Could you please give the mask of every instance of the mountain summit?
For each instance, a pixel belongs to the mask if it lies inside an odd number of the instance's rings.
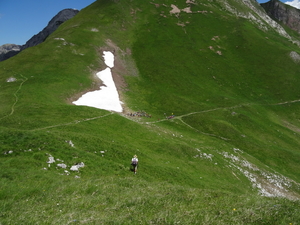
[[[26,49],[26,48],[34,46],[41,43],[46,40],[46,38],[58,28],[61,24],[75,16],[79,11],[80,10],[72,9],[65,9],[61,11],[50,20],[48,24],[42,31],[35,35],[30,39],[26,42],[26,44],[22,46],[22,49]]]
[[[7,44],[0,46],[0,61],[6,60],[7,59],[19,53],[21,49],[21,46],[20,45],[12,44]]]
[[[276,21],[283,24],[296,31],[300,34],[300,10],[288,5],[283,3],[278,0],[271,0],[271,1],[264,3],[261,4],[261,5],[269,16]]]
[[[50,20],[48,24],[42,31],[35,35],[26,42],[26,44],[22,45],[8,44],[1,46],[0,47],[0,61],[6,60],[7,59],[17,54],[21,51],[29,47],[35,46],[41,43],[46,40],[47,37],[52,33],[64,22],[75,16],[79,11],[74,9],[65,9],[61,11]]]

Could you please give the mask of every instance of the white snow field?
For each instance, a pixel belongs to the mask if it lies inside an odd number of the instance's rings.
[[[73,102],[73,104],[77,105],[81,105],[93,107],[97,108],[112,111],[121,112],[123,111],[122,104],[124,104],[120,101],[118,92],[112,77],[111,68],[113,68],[114,64],[114,54],[108,51],[104,51],[103,53],[104,61],[107,66],[107,68],[97,73],[98,78],[102,80],[104,86],[100,86],[100,90],[89,92],[81,96],[78,100]]]

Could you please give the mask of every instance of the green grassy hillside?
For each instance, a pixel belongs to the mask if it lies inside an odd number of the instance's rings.
[[[234,15],[225,10],[219,1],[195,1],[189,4],[184,1],[159,0],[155,2],[98,0],[78,13],[75,17],[63,24],[42,44],[26,49],[16,56],[0,63],[0,184],[0,224],[188,224],[297,224],[300,220],[300,149],[300,124],[298,115],[300,110],[299,74],[300,66],[289,56],[292,51],[300,53],[299,47],[277,33],[270,27],[266,32],[249,20]],[[119,113],[83,106],[76,106],[71,103],[87,91],[98,89],[101,82],[94,75],[105,67],[101,53],[105,50],[112,51],[115,56],[114,78],[124,107],[124,113]],[[134,153],[138,155],[140,164],[136,176],[130,169],[130,161]],[[227,1],[243,13],[249,10],[243,3]],[[151,117],[130,117],[129,112],[146,111]],[[171,3],[187,11],[172,15]],[[70,167],[83,161],[84,165],[78,172],[70,171]],[[62,168],[60,164],[66,164],[68,168]],[[175,114],[173,119],[165,118]]]

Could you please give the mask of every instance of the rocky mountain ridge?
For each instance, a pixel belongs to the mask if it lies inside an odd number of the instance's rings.
[[[75,16],[79,11],[80,10],[72,9],[66,9],[62,10],[56,15],[52,18],[48,24],[42,31],[35,35],[26,42],[26,44],[22,45],[11,44],[7,44],[0,46],[0,61],[2,61],[14,56],[26,48],[35,46],[45,41],[47,37],[57,29],[61,24]]]
[[[1,46],[0,47],[0,61],[6,60],[7,59],[17,54],[21,51],[21,47],[22,47],[21,45],[11,44],[5,44]]]
[[[261,5],[269,16],[274,20],[287,26],[293,30],[298,31],[296,32],[300,33],[300,22],[299,24],[300,18],[300,10],[289,5],[283,3],[278,0],[270,0],[269,2],[263,3]]]
[[[242,2],[250,11],[248,10],[244,12],[238,9],[234,8],[226,1],[218,1],[223,5],[224,9],[240,17],[246,18],[255,23],[263,30],[268,30],[270,27],[275,30],[281,35],[289,39],[300,46],[300,42],[291,38],[289,34],[285,30],[279,23],[283,23],[283,24],[300,33],[300,10],[293,7],[285,4],[277,0],[270,0],[269,2],[260,4],[255,0],[242,0]],[[21,51],[27,48],[40,44],[64,22],[70,19],[76,15],[80,11],[73,9],[64,9],[51,19],[47,26],[40,32],[28,40],[25,45],[6,44],[0,47],[0,61],[5,60],[17,54]]]

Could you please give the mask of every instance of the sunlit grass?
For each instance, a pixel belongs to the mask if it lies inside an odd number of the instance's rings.
[[[254,174],[269,173],[283,175],[294,180],[287,195],[290,199],[299,197],[299,131],[298,110],[299,66],[288,57],[290,50],[297,51],[296,47],[273,32],[265,33],[244,19],[233,17],[215,8],[214,3],[193,5],[192,9],[210,13],[180,14],[179,18],[170,15],[165,5],[175,3],[158,1],[159,7],[147,2],[117,2],[104,0],[96,2],[65,23],[42,44],[24,51],[9,60],[0,63],[0,169],[0,224],[133,224],[296,224],[299,219],[299,201],[277,198],[262,197],[243,172],[244,167],[223,156],[230,155],[244,161],[244,165],[255,165],[259,170],[248,170]],[[99,87],[99,82],[93,78],[93,74],[102,68],[101,50],[112,50],[120,58],[118,73],[127,82],[120,92],[128,111],[145,110],[153,118],[139,118],[88,107],[70,105],[81,93]],[[130,169],[130,161],[134,153],[138,155],[140,161],[137,176]],[[69,167],[82,162],[86,165],[77,172],[71,172]],[[66,163],[67,169],[59,168],[58,163]],[[55,163],[47,163],[50,155],[54,157]],[[16,77],[16,82],[5,82],[10,77]],[[246,9],[235,2],[240,10]],[[171,115],[175,115],[174,119],[165,119]],[[186,7],[185,3],[181,2],[179,7]],[[64,38],[65,42],[54,38]],[[177,24],[185,23],[184,27]]]

